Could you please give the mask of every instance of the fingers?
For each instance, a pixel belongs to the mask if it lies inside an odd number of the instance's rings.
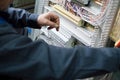
[[[116,49],[117,48],[120,48],[120,40],[118,40],[115,44]]]
[[[59,31],[59,26],[60,24],[59,17],[55,14],[51,12],[48,13],[49,17],[49,20],[47,24],[50,26],[48,29],[56,28],[57,31]]]
[[[57,32],[59,30],[60,20],[59,19],[59,15],[58,17],[55,13],[51,12],[47,12],[49,13],[42,14],[38,17],[38,21],[37,19],[39,25],[42,26],[49,26],[48,29],[51,29],[56,28]]]
[[[58,24],[51,21],[49,21],[48,20],[47,25],[49,25],[48,30],[55,28],[56,28],[57,31],[59,31],[59,25]]]

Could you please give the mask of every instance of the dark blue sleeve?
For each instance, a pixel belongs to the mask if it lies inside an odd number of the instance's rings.
[[[6,23],[7,24],[0,24],[0,74],[4,75],[8,75],[14,77],[23,78],[26,80],[72,80],[80,78],[84,78],[94,76],[111,72],[114,72],[119,70],[120,53],[120,49],[114,48],[92,48],[79,46],[74,48],[67,48],[57,47],[50,45],[49,45],[43,41],[42,40],[33,42],[32,40],[25,36],[22,36],[16,33],[12,27]]]
[[[23,9],[13,8],[8,8],[8,10],[5,10],[7,11],[1,13],[2,17],[3,17],[11,24],[15,27],[27,27],[38,28],[37,20],[38,16],[37,14],[27,12],[27,11]]]

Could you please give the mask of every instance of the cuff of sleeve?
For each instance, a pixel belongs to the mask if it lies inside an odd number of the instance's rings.
[[[40,28],[38,29],[42,28],[38,25],[37,20],[37,19],[39,15],[35,14],[31,14],[29,17],[28,22],[28,26],[29,24],[31,28]]]

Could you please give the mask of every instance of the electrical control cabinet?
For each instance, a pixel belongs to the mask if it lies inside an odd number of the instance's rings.
[[[40,33],[42,32],[48,37],[51,39],[54,39],[63,46],[66,47],[68,44],[73,46],[73,44],[79,42],[77,45],[80,44],[81,46],[81,44],[85,46],[96,47],[104,47],[106,44],[108,38],[109,32],[112,26],[114,21],[115,15],[117,11],[119,3],[119,0],[36,0],[36,2],[35,13],[39,14],[49,12],[47,11],[52,11],[59,15],[60,19],[60,31],[57,32],[57,31],[53,29],[54,30],[49,30],[49,31],[44,28],[43,29],[34,31],[35,32],[34,37],[39,36]],[[77,2],[83,4],[83,5],[76,4],[75,1],[79,1]],[[88,5],[85,5],[86,4]]]

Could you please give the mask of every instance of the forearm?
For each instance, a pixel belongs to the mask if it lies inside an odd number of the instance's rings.
[[[3,28],[1,25],[0,30],[0,54],[0,64],[1,62],[0,69],[0,74],[4,74],[17,77],[25,78],[31,80],[43,80],[47,79],[64,80],[71,80],[79,78],[84,78],[97,75],[115,71],[119,70],[119,65],[120,49],[106,48],[91,48],[85,47],[67,48],[63,48],[52,46],[47,44],[43,41],[33,42],[28,38],[24,36],[19,35],[16,33],[15,32],[11,26],[7,27],[3,26]]]
[[[38,15],[37,14],[33,14],[26,11],[27,10],[13,8],[8,8],[8,10],[7,10],[2,14],[1,12],[2,16],[3,17],[11,24],[16,27],[21,27],[19,28],[23,27],[27,27],[38,28],[38,24],[37,21]]]
[[[77,47],[73,49],[64,50],[63,48],[63,50],[58,48],[54,48],[54,52],[50,51],[51,52],[50,56],[51,54],[51,60],[49,61],[52,61],[51,65],[55,71],[53,71],[59,74],[58,76],[60,76],[58,77],[63,76],[60,78],[64,78],[60,80],[69,80],[85,78],[103,74],[117,71],[119,70],[119,65],[120,49],[106,48],[95,48],[81,47]],[[56,54],[53,53],[56,52]],[[60,63],[62,65],[59,65]],[[53,49],[48,49],[51,50]],[[59,61],[59,64],[58,63]]]

